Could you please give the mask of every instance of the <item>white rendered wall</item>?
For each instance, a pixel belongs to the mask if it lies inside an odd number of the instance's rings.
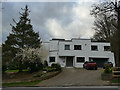
[[[92,43],[90,39],[84,40],[74,40],[74,39],[70,41],[63,41],[55,40],[51,40],[49,43],[49,56],[47,58],[49,65],[53,64],[51,63],[49,63],[49,57],[51,56],[55,57],[55,61],[56,60],[54,63],[58,63],[63,67],[67,66],[66,65],[66,56],[72,56],[74,57],[73,61],[74,67],[83,67],[83,63],[77,63],[76,61],[76,57],[85,57],[85,61],[89,61],[89,57],[102,58],[109,58],[109,62],[110,60],[113,64],[113,66],[115,66],[114,55],[111,51],[104,51],[104,46],[110,46],[110,43],[93,42]],[[91,51],[91,45],[97,45],[98,47],[98,51]],[[82,50],[74,50],[74,45],[80,45],[82,46]],[[70,50],[63,50],[65,49],[65,45],[70,45]]]

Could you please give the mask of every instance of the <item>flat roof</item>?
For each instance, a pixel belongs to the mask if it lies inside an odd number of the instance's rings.
[[[65,41],[65,39],[60,39],[54,38],[51,40],[54,40]]]
[[[71,42],[73,40],[91,40],[91,42],[96,43],[109,43],[111,42],[101,41],[96,41],[91,39],[83,38],[74,38],[67,40],[69,39],[64,39],[54,38],[51,40],[49,41],[55,40],[62,41]]]
[[[80,38],[73,38],[70,40],[90,40],[92,39]]]

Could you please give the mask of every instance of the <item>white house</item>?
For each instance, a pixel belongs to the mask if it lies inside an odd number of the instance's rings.
[[[53,63],[58,63],[62,66],[60,67],[83,67],[83,63],[86,61],[90,61],[91,60],[95,61],[98,65],[99,67],[103,67],[102,66],[105,61],[109,61],[113,63],[113,66],[115,66],[114,55],[115,54],[110,51],[110,43],[102,42],[92,42],[91,39],[86,39],[74,38],[70,40],[60,39],[53,39],[48,42],[44,43],[43,42],[43,46],[47,49],[49,54],[48,55],[46,58],[47,61],[49,66]]]

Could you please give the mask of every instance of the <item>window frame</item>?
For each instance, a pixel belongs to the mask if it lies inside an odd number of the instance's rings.
[[[96,45],[91,45],[91,51],[98,51],[98,46]],[[97,49],[93,49],[92,47],[97,47]]]
[[[82,45],[74,45],[74,51],[75,50],[82,50]],[[76,49],[75,47],[78,46],[80,46],[80,49]]]
[[[50,63],[55,62],[55,57],[54,56],[50,56],[49,59],[49,61]],[[54,61],[51,61],[51,58],[54,58]]]
[[[104,46],[104,51],[110,51],[111,47],[109,46]],[[109,49],[105,49],[105,47],[109,47]]]
[[[64,50],[70,50],[70,45],[69,44],[65,44]],[[66,48],[66,46],[69,46],[69,48]]]

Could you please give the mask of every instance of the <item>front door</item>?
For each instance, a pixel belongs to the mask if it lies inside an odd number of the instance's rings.
[[[66,57],[66,67],[73,67],[73,57]]]

